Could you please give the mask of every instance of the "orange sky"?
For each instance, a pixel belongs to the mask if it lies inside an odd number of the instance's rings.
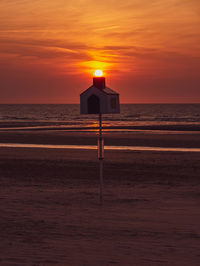
[[[121,96],[121,102],[127,103],[182,102],[200,102],[200,0],[104,0],[100,1],[92,0],[79,0],[75,1],[63,0],[0,0],[0,103],[78,103],[80,93],[92,84],[92,72],[97,68],[102,68],[107,75],[107,84],[113,89],[118,91]]]

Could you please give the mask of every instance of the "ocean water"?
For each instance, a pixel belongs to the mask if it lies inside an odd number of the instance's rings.
[[[184,130],[200,131],[200,104],[121,104],[121,114],[103,115],[103,125],[106,130],[133,130],[137,129],[164,130]],[[28,129],[26,128],[38,129],[83,130],[94,130],[98,125],[98,115],[80,115],[80,108],[78,104],[69,104],[53,105],[46,104],[40,105],[17,105],[13,104],[11,105],[0,105],[0,126],[1,130],[10,129]]]

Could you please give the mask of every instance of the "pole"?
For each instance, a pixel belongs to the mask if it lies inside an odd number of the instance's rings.
[[[103,146],[102,129],[102,115],[103,114],[99,113],[99,155],[100,171],[100,202],[102,205],[103,201]]]

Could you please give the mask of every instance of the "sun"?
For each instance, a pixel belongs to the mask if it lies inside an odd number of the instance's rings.
[[[102,77],[103,75],[103,71],[101,70],[96,70],[94,74],[96,77]]]

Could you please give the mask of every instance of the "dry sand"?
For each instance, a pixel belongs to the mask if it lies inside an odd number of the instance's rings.
[[[104,206],[99,205],[99,191],[98,162],[95,150],[59,150],[12,148],[0,148],[0,186],[1,190],[0,221],[0,265],[92,265],[137,265],[200,265],[200,213],[199,209],[200,201],[200,153],[157,152],[105,151]],[[65,144],[71,144],[77,138],[77,144],[92,144],[95,138],[89,133],[79,138],[72,134],[59,133],[56,141],[55,133],[34,133],[30,132],[26,135],[8,134],[9,141],[6,140],[6,135],[1,135],[1,142],[16,142],[33,143],[47,143],[54,138],[56,144],[65,139]],[[156,138],[153,134],[146,137],[142,135],[121,137],[117,135],[113,136],[108,134],[107,143],[112,145],[115,141],[119,144],[139,142],[144,144],[151,143],[172,143],[180,145],[186,141],[186,145],[193,147],[197,141],[196,137],[160,136]]]

